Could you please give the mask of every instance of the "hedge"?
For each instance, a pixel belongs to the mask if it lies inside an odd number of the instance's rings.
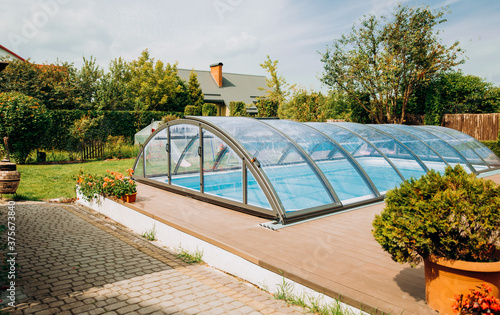
[[[148,111],[102,111],[92,110],[88,111],[82,110],[53,110],[49,112],[51,123],[49,127],[49,137],[43,143],[43,149],[48,149],[71,150],[72,146],[69,131],[75,120],[79,119],[85,116],[93,118],[104,114],[104,124],[109,135],[114,136],[123,136],[127,139],[131,140],[136,132],[150,124],[152,120],[161,120],[163,116],[172,115],[182,116],[182,113],[176,112]]]

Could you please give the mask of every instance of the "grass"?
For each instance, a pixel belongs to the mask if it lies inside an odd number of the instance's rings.
[[[155,241],[156,239],[156,234],[155,225],[153,225],[152,229],[149,230],[144,232],[141,236],[150,241]]]
[[[356,314],[350,310],[343,308],[340,301],[336,300],[333,304],[329,305],[325,304],[320,297],[315,297],[304,294],[297,296],[293,294],[294,286],[290,283],[285,281],[285,278],[283,278],[282,283],[278,285],[277,291],[274,295],[274,299],[282,300],[286,302],[291,305],[299,306],[304,308],[310,312],[315,314],[326,315],[352,315]]]
[[[2,196],[5,198],[14,198],[20,200],[31,200],[38,201],[59,198],[65,199],[76,198],[75,186],[76,182],[75,176],[79,174],[80,170],[90,173],[96,173],[105,174],[107,169],[120,172],[124,172],[127,168],[132,168],[135,160],[133,159],[124,159],[122,160],[106,160],[81,163],[67,164],[37,165],[18,165],[17,169],[21,174],[21,179],[19,187],[17,191],[17,196],[7,194]]]
[[[179,250],[176,256],[178,258],[182,260],[187,263],[193,264],[198,263],[202,263],[203,252],[198,250],[196,252],[192,253],[189,252],[182,248],[179,248]]]

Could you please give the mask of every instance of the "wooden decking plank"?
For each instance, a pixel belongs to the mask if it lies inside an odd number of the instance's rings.
[[[333,215],[286,227],[275,232],[258,225],[269,220],[223,208],[219,206],[178,195],[156,188],[139,184],[139,199],[137,205],[130,206],[175,228],[211,243],[267,269],[278,273],[282,272],[288,278],[335,298],[342,294],[342,300],[354,306],[369,306],[390,314],[435,314],[425,303],[422,296],[424,281],[422,267],[414,269],[393,262],[371,235],[371,224],[376,214],[383,210],[384,203]],[[495,175],[492,179],[499,182],[500,175]]]

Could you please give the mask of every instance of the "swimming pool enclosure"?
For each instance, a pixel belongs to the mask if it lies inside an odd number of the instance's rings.
[[[432,168],[442,173],[448,165],[460,164],[470,173],[479,173],[500,167],[500,159],[480,142],[469,136],[455,130],[437,126],[365,125],[353,123],[301,123],[293,121],[276,119],[258,119],[242,117],[189,117],[184,119],[168,122],[157,129],[146,141],[139,154],[134,167],[134,178],[138,181],[228,207],[251,212],[285,222],[306,216],[341,210],[361,204],[382,199],[386,192],[410,177],[418,178]]]

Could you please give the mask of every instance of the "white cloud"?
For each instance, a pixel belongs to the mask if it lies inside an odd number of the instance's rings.
[[[278,70],[289,82],[319,89],[320,84],[316,77],[322,70],[321,56],[316,51],[324,52],[327,45],[344,33],[348,33],[351,26],[366,14],[388,14],[399,2],[405,4],[422,4],[421,0],[364,0],[347,2],[338,0],[331,1],[323,0],[187,0],[183,1],[165,0],[108,0],[104,1],[52,0],[18,0],[5,2],[0,13],[0,43],[22,56],[38,62],[55,62],[57,58],[82,65],[82,56],[94,55],[102,66],[107,67],[110,60],[121,56],[129,61],[136,58],[147,47],[153,57],[170,63],[179,62],[179,67],[185,68],[208,69],[209,64],[220,61],[224,62],[224,70],[237,73],[266,74],[259,66],[267,56],[279,60]],[[459,39],[467,45],[469,59],[467,71],[477,75],[488,76],[500,81],[495,53],[500,47],[496,33],[500,26],[498,19],[500,5],[494,0],[487,0],[480,6],[468,1],[441,0],[432,2],[434,8],[449,4],[453,12],[449,17],[449,22],[442,24],[444,43]],[[37,15],[39,19],[35,32],[28,37],[22,34]],[[59,4],[50,15],[42,6],[53,3]],[[9,34],[17,34],[21,40],[14,46],[9,41]],[[45,12],[49,18],[44,21],[39,12]]]

